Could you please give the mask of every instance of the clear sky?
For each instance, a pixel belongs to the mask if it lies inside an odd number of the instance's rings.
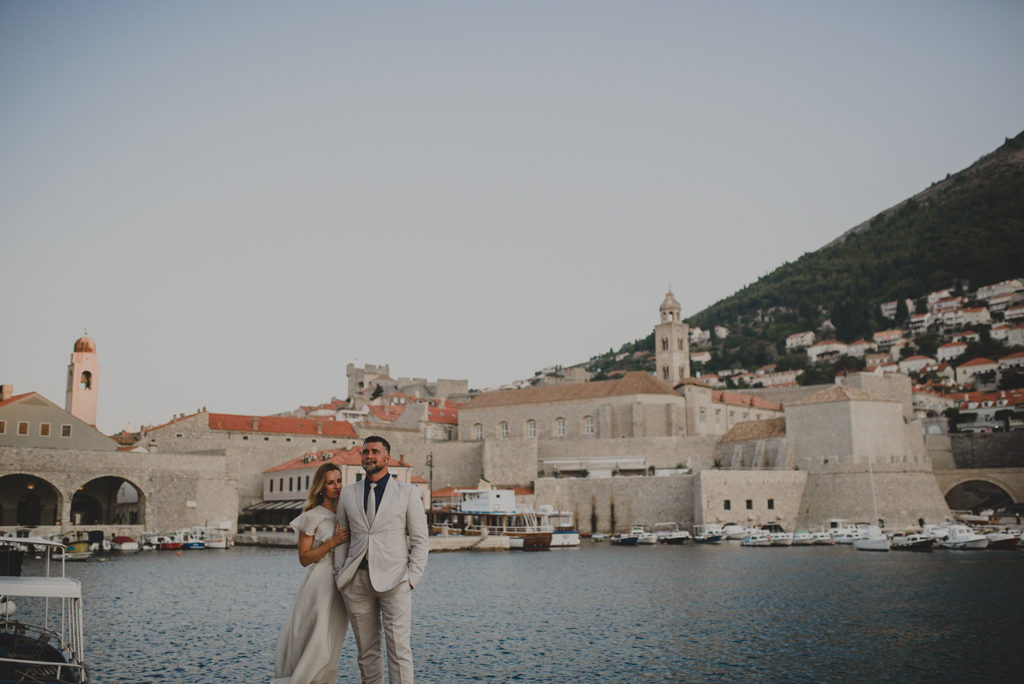
[[[552,363],[571,364],[650,333],[669,284],[689,316],[984,155],[1024,128],[1024,2],[1007,1],[795,2],[191,2],[0,2],[0,271],[3,275],[0,381],[64,404],[66,367],[75,341],[86,329],[99,351],[99,427],[107,433],[197,410],[266,415],[347,395],[345,364],[389,363],[394,377],[463,378],[478,389],[525,377]]]

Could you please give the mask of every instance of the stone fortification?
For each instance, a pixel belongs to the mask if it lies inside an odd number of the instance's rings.
[[[929,523],[940,522],[950,517],[950,512],[934,475],[929,472],[902,472],[885,471],[873,473],[879,516],[889,529],[917,527],[919,518]],[[872,497],[871,476],[868,472],[850,473],[809,474],[797,523],[801,527],[817,529],[826,519],[839,518],[851,521],[874,522],[874,503]]]
[[[1024,467],[1024,430],[1005,433],[985,433],[953,434],[949,435],[955,468],[993,468]]]
[[[573,512],[579,529],[583,533],[611,533],[628,531],[632,524],[654,525],[659,522],[673,521],[688,529],[694,524],[693,509],[695,475],[668,475],[653,477],[617,477],[593,479],[571,479],[539,478],[535,486],[535,504],[550,504],[559,509]]]
[[[791,530],[796,523],[808,476],[805,472],[789,470],[756,470],[732,471],[712,469],[699,473],[695,498],[698,505],[693,517],[700,523],[716,522],[721,524],[731,522],[747,526],[759,526],[774,521]]]
[[[536,456],[542,461],[559,459],[584,461],[588,459],[613,459],[617,457],[641,457],[646,459],[647,466],[658,469],[689,468],[695,471],[713,466],[715,444],[718,438],[713,436],[697,437],[653,437],[626,439],[604,440],[587,439],[543,440],[537,443]]]

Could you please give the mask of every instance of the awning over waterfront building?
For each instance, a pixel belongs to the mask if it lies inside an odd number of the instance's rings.
[[[247,513],[259,511],[280,510],[301,510],[305,502],[304,500],[286,500],[282,501],[263,501],[245,508],[243,512]]]

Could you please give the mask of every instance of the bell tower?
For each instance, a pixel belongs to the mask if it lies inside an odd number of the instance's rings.
[[[680,305],[670,289],[660,307],[660,323],[654,328],[656,367],[656,376],[672,388],[684,378],[690,377],[689,346],[689,334],[688,325],[682,322]]]
[[[92,426],[96,425],[98,398],[98,383],[99,365],[94,341],[84,335],[75,342],[68,371],[65,409],[75,417]]]

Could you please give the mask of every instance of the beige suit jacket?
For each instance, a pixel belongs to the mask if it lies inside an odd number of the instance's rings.
[[[386,486],[372,526],[369,526],[363,503],[364,480],[343,487],[339,499],[337,516],[342,528],[350,529],[350,541],[336,549],[335,558],[336,583],[339,590],[351,581],[365,555],[368,560],[371,583],[376,592],[388,591],[407,579],[413,588],[417,585],[424,572],[429,549],[428,532],[425,511],[416,485],[398,482],[392,475]]]

